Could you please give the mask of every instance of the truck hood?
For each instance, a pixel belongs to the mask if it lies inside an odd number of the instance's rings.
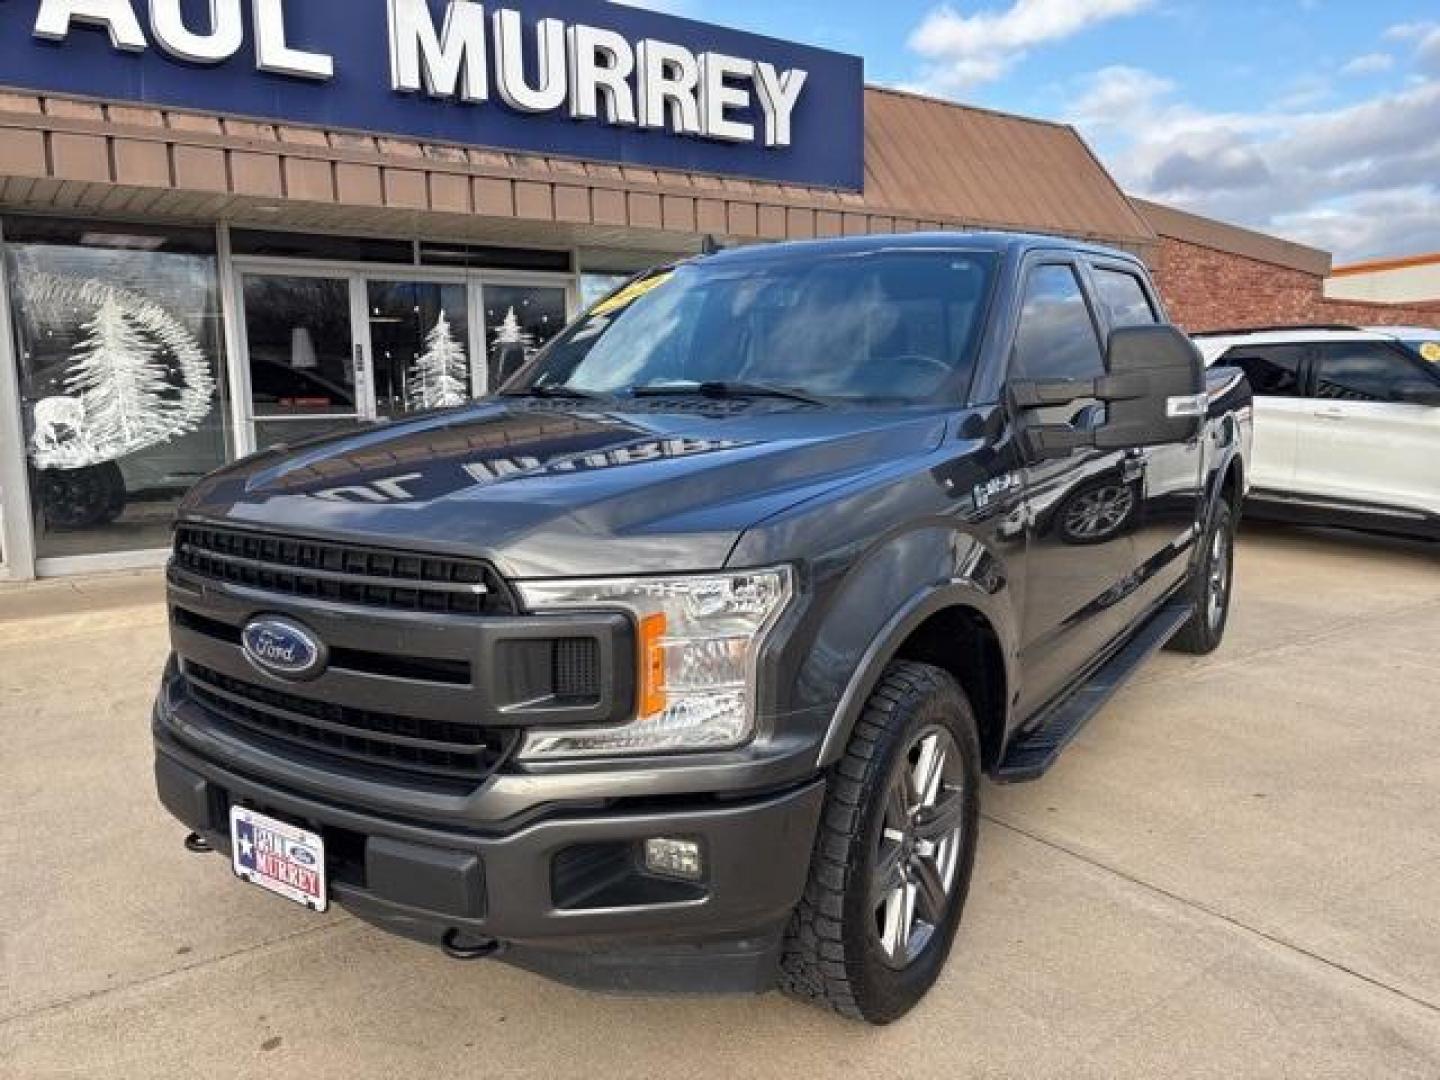
[[[246,459],[206,479],[191,492],[180,513],[190,519],[255,526],[300,535],[487,558],[514,580],[719,569],[746,528],[896,459],[933,450],[944,437],[945,415],[938,411],[793,408],[786,404],[698,403],[692,411],[646,407],[635,411],[580,409],[568,402],[491,401],[463,410],[387,425]]]

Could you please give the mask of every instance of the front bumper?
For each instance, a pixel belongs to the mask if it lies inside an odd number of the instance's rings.
[[[642,992],[764,990],[773,984],[784,927],[803,890],[824,792],[823,780],[815,780],[772,794],[732,800],[666,800],[659,806],[564,812],[563,807],[508,831],[480,833],[328,802],[237,771],[193,752],[168,733],[163,699],[157,706],[155,773],[160,799],[174,816],[220,851],[229,852],[229,805],[240,803],[302,825],[325,836],[334,902],[390,931],[433,944],[454,933],[463,940],[495,942],[500,958],[575,985]],[[707,865],[703,881],[688,884],[647,874],[637,856],[648,837],[698,838]]]

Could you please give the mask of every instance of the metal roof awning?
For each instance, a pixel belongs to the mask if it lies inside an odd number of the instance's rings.
[[[179,111],[0,91],[0,206],[85,212],[89,214],[251,224],[272,228],[313,229],[564,246],[588,245],[645,250],[693,250],[707,233],[740,242],[939,229],[1000,228],[1071,235],[1146,252],[1157,239],[1073,128],[975,109],[872,87],[866,91],[866,189],[859,193],[468,148]]]

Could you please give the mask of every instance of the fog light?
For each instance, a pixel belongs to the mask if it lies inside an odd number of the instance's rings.
[[[644,849],[646,869],[654,874],[691,881],[699,881],[703,875],[703,862],[698,841],[663,838],[652,838],[645,841]]]

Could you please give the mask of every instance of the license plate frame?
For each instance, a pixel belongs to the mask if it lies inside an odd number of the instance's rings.
[[[274,817],[242,806],[232,805],[230,809],[230,826],[233,872],[240,879],[317,913],[324,913],[329,907],[324,838],[318,834]]]

